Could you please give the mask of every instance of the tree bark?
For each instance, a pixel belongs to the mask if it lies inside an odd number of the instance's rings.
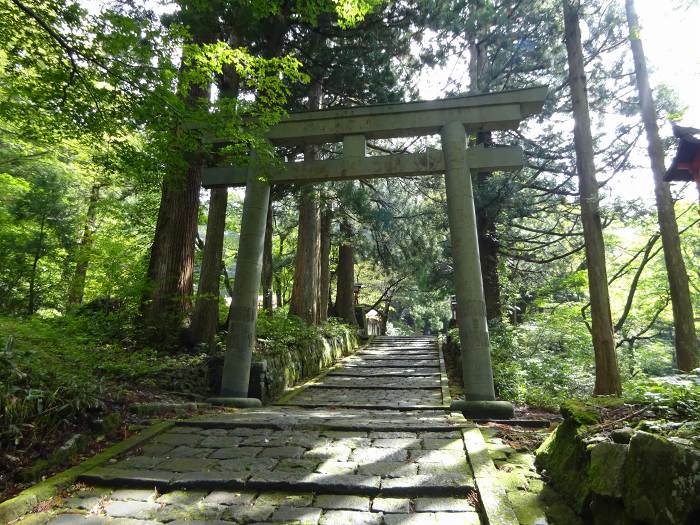
[[[328,312],[331,274],[330,269],[331,230],[332,222],[332,211],[329,206],[326,206],[321,215],[320,234],[320,283],[318,299],[318,316],[320,322],[325,322],[328,318]]]
[[[357,326],[357,321],[354,309],[354,248],[349,243],[349,238],[352,233],[351,228],[344,222],[341,226],[341,230],[345,237],[344,242],[339,247],[337,271],[337,282],[335,312],[338,317],[344,320],[350,325]]]
[[[501,303],[500,284],[498,270],[498,250],[499,244],[497,238],[496,223],[492,207],[482,202],[476,208],[476,217],[479,248],[486,307],[487,320],[501,319]],[[477,185],[483,187],[490,174],[485,172],[477,173]]]
[[[603,236],[599,208],[598,186],[595,173],[594,154],[586,89],[586,77],[584,68],[578,12],[580,5],[579,0],[563,0],[565,28],[565,41],[567,49],[569,68],[569,81],[575,125],[574,134],[581,205],[581,214],[584,233],[585,247],[591,304],[591,328],[595,359],[596,374],[594,395],[621,395],[621,387],[609,300],[609,296]]]
[[[498,244],[495,218],[497,214],[495,202],[487,202],[482,197],[475,205],[480,259],[487,319],[500,319],[501,313],[500,283],[498,272]],[[469,41],[469,61],[470,93],[477,94],[483,91],[483,78],[489,65],[487,49],[483,41],[483,37],[486,33],[483,27],[479,27],[476,35],[468,35]],[[492,145],[492,133],[488,131],[477,133],[476,144],[485,147]],[[474,182],[478,192],[483,190],[491,173],[487,172],[479,172],[476,176]],[[483,2],[479,0],[470,3],[475,13],[483,8]]]
[[[210,202],[207,220],[207,229],[202,259],[202,264],[196,302],[191,320],[189,332],[189,345],[194,346],[202,343],[212,347],[219,323],[220,280],[223,266],[222,261],[228,199],[228,188],[215,188],[210,191]],[[219,97],[229,99],[234,99],[238,97],[240,79],[231,65],[225,65],[218,81]],[[237,41],[235,35],[229,37],[229,44],[234,48]]]
[[[309,324],[316,324],[318,320],[317,304],[320,284],[319,266],[320,250],[320,211],[316,192],[311,185],[306,185],[301,188],[299,208],[299,222],[297,248],[292,292],[290,303],[289,313],[299,317]]]
[[[94,243],[94,235],[97,211],[97,205],[99,201],[100,184],[94,183],[91,189],[84,230],[78,251],[75,271],[71,283],[68,301],[70,305],[77,305],[82,304],[84,296],[86,277],[93,245]]]
[[[261,282],[263,297],[263,309],[272,314],[273,306],[273,256],[272,252],[273,246],[272,240],[273,234],[273,218],[272,204],[273,198],[271,189],[268,205],[265,234],[263,252],[263,256]]]
[[[220,284],[223,250],[223,241],[225,229],[228,193],[227,188],[213,188],[210,193],[210,197],[207,226],[197,298],[189,330],[189,342],[192,347],[203,343],[211,347],[214,343],[219,321]]]
[[[142,329],[145,340],[156,345],[169,344],[181,333],[186,315],[190,309],[193,289],[194,255],[198,223],[199,197],[205,155],[197,150],[183,154],[181,166],[163,180],[161,198],[153,244],[151,249],[147,274],[147,286],[141,302]],[[191,84],[185,96],[186,106],[193,109],[209,102],[210,87]],[[212,42],[214,38],[210,28],[201,28],[195,28],[193,42],[197,44]],[[182,71],[189,66],[183,60]]]
[[[318,300],[320,285],[320,210],[318,192],[310,185],[303,185],[299,200],[299,218],[298,237],[292,293],[289,311],[290,315],[296,315],[309,324],[315,324],[319,323]],[[312,110],[321,109],[322,87],[320,81],[314,81],[309,97],[308,108]],[[304,161],[318,159],[318,146],[305,146],[304,151]]]
[[[42,216],[40,224],[40,229],[37,247],[34,254],[31,274],[30,277],[30,281],[28,301],[28,315],[32,316],[36,309],[36,287],[38,263],[42,255],[45,232],[46,217]]]
[[[648,150],[654,182],[657,213],[671,297],[675,332],[675,344],[678,369],[689,372],[698,366],[697,345],[697,337],[694,324],[694,317],[686,269],[680,245],[680,240],[673,202],[669,186],[663,179],[666,171],[663,146],[659,134],[656,109],[650,84],[642,42],[640,38],[640,27],[633,0],[626,0],[626,12],[635,67],[637,88],[639,92],[640,106],[648,143]]]

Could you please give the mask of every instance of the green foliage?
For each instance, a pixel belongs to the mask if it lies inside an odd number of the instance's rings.
[[[281,354],[293,351],[302,351],[316,341],[319,337],[332,338],[343,336],[347,333],[347,326],[339,319],[331,318],[326,322],[317,326],[305,324],[301,319],[295,316],[289,316],[277,310],[272,314],[262,311],[258,314],[257,325],[257,338],[262,344],[257,346],[257,351],[263,354]]]
[[[643,378],[629,381],[624,385],[623,395],[626,401],[630,403],[650,405],[659,416],[668,419],[683,419],[700,420],[700,378],[696,375],[660,377]]]
[[[0,418],[0,445],[5,449],[30,447],[46,432],[59,432],[97,418],[106,407],[115,403],[122,404],[128,397],[152,390],[207,393],[208,381],[206,374],[209,356],[202,354],[164,355],[150,349],[131,350],[116,342],[118,330],[126,327],[125,319],[117,313],[94,312],[49,319],[35,317],[25,321],[0,316],[0,342],[14,340],[14,344],[8,345],[0,357],[0,397],[2,404]]]

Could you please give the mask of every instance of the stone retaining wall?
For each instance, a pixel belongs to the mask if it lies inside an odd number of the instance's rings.
[[[287,352],[281,353],[273,353],[267,352],[263,341],[258,341],[254,354],[254,361],[265,360],[267,364],[266,377],[266,400],[279,398],[286,389],[304,380],[319,374],[324,369],[336,363],[339,359],[352,353],[357,349],[359,343],[354,331],[348,328],[343,335],[332,338],[326,338],[319,336],[306,348],[289,348]]]
[[[565,420],[538,449],[536,463],[539,469],[544,470],[554,487],[587,523],[606,524],[694,525],[700,522],[700,450],[679,439],[668,438],[645,431],[628,429],[612,432],[612,441],[604,432],[597,432],[595,414],[587,414],[564,404],[562,410]]]

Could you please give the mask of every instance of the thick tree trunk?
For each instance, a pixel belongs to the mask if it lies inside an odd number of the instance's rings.
[[[309,324],[316,324],[318,320],[317,304],[320,284],[319,266],[320,250],[320,213],[317,193],[312,186],[303,186],[301,190],[299,210],[299,218],[298,237],[292,293],[290,301],[289,313],[299,317]]]
[[[500,284],[498,270],[498,244],[496,228],[496,221],[494,220],[492,207],[482,202],[480,206],[476,206],[476,214],[479,250],[486,306],[487,320],[501,319],[501,309]],[[490,173],[478,173],[477,178],[477,184],[483,187]]]
[[[355,315],[354,306],[354,248],[349,243],[349,238],[352,232],[347,224],[342,224],[341,229],[346,237],[343,244],[339,245],[339,250],[337,270],[337,286],[336,293],[335,312],[338,317],[345,320],[350,325],[357,325],[357,320]]]
[[[320,210],[318,192],[310,185],[306,185],[301,188],[299,204],[299,217],[298,238],[292,294],[290,301],[289,313],[299,317],[309,324],[317,324],[319,320],[318,303],[320,284]],[[312,86],[308,104],[310,111],[321,108],[322,88],[320,82],[316,81]],[[304,151],[304,161],[318,159],[318,146],[305,146]]]
[[[219,321],[220,281],[223,251],[223,241],[225,229],[228,192],[227,188],[213,188],[210,193],[210,197],[207,226],[197,298],[189,330],[189,343],[193,346],[200,344],[213,345]]]
[[[34,253],[32,269],[30,276],[30,281],[28,301],[28,315],[32,316],[36,309],[36,289],[38,262],[42,256],[45,233],[46,216],[42,216],[40,224],[40,231],[36,249]]]
[[[318,316],[320,322],[325,322],[328,318],[328,313],[331,275],[330,270],[331,229],[332,223],[332,210],[327,205],[324,209],[321,215],[320,246],[320,283],[318,299]]]
[[[497,202],[488,202],[483,196],[475,204],[480,260],[487,319],[500,319],[501,315],[500,283],[498,272],[498,244],[495,218],[497,214]],[[478,34],[470,36],[469,49],[469,56],[470,93],[477,94],[483,91],[483,78],[489,65],[487,50],[482,38],[486,33],[483,27],[479,27]],[[482,193],[491,174],[487,172],[480,172],[476,176],[474,181],[477,193]],[[492,133],[488,131],[477,133],[475,144],[487,147],[492,145]],[[483,1],[472,1],[472,9],[476,12],[483,8]]]
[[[155,345],[170,344],[182,330],[186,315],[190,309],[193,289],[194,255],[198,223],[199,197],[205,155],[195,150],[183,154],[181,165],[163,180],[161,198],[153,244],[151,249],[147,274],[147,287],[142,299],[141,310],[143,333],[146,340]],[[208,103],[210,87],[191,84],[186,95],[186,105],[191,109]],[[212,28],[197,28],[192,42],[199,44],[211,42],[214,36],[209,33]],[[189,66],[185,60],[182,66],[183,70]]]
[[[99,193],[101,186],[98,184],[92,184],[87,212],[85,225],[77,256],[75,271],[71,283],[68,301],[70,305],[80,305],[83,301],[86,281],[86,277],[94,241],[93,237],[94,235],[97,211],[97,207],[99,200]]]
[[[263,296],[263,307],[268,313],[272,313],[273,307],[273,256],[272,252],[273,246],[272,240],[273,234],[273,216],[272,203],[273,199],[271,190],[267,214],[263,253],[261,284]]]
[[[194,250],[198,222],[199,192],[204,161],[201,157],[191,162],[183,177],[164,181],[154,241],[152,246],[148,272],[149,289],[142,304],[142,311],[145,335],[149,341],[155,342],[170,340],[182,327],[183,320],[191,304],[193,284]]]
[[[669,184],[663,181],[665,171],[664,150],[659,134],[656,109],[650,85],[643,47],[640,37],[640,28],[633,0],[626,0],[626,11],[635,66],[636,80],[639,93],[640,105],[648,143],[648,149],[654,181],[658,220],[662,241],[671,297],[675,332],[675,343],[678,368],[683,371],[689,372],[698,366],[697,341],[692,304],[690,296],[687,272],[681,251],[679,233]]]
[[[621,395],[621,387],[610,308],[604,244],[599,209],[598,187],[595,174],[594,155],[586,88],[586,79],[583,60],[578,11],[580,6],[578,0],[563,0],[565,27],[565,40],[567,49],[569,66],[569,81],[575,125],[574,134],[581,206],[581,213],[584,235],[591,307],[591,328],[595,358],[596,375],[594,395]]]
[[[204,343],[210,347],[214,344],[214,340],[219,324],[220,279],[223,266],[222,261],[228,199],[228,188],[215,188],[210,191],[210,201],[207,220],[207,229],[202,260],[202,264],[196,302],[192,316],[189,331],[189,344],[193,346]],[[223,68],[223,73],[218,81],[219,97],[233,99],[239,95],[239,78],[232,66],[228,65]],[[229,42],[233,48],[236,44],[235,37],[231,37]]]

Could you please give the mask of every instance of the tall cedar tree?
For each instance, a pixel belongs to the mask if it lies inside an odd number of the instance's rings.
[[[579,181],[581,213],[585,243],[586,263],[589,281],[589,290],[591,305],[591,328],[595,358],[596,375],[594,391],[594,395],[621,395],[621,384],[617,361],[610,306],[604,244],[601,223],[597,182],[595,173],[593,145],[586,87],[586,77],[583,58],[579,20],[580,1],[574,0],[563,0],[565,35],[569,67],[569,81],[575,125],[574,134],[577,170]]]
[[[692,305],[686,269],[681,250],[679,234],[674,208],[674,203],[669,186],[663,179],[665,173],[664,150],[659,134],[656,109],[650,85],[645,56],[640,35],[641,30],[635,8],[634,0],[625,0],[630,42],[634,58],[637,85],[639,93],[640,107],[648,142],[648,150],[654,182],[657,212],[670,290],[675,332],[675,344],[678,369],[689,372],[698,366],[697,343]]]
[[[183,155],[182,167],[175,172],[167,175],[162,184],[161,198],[153,244],[151,250],[147,275],[147,286],[141,305],[142,323],[145,339],[155,344],[173,341],[174,337],[178,336],[190,307],[193,288],[195,242],[197,235],[200,186],[206,155],[196,151],[190,151]],[[208,44],[216,41],[213,32],[214,22],[207,17],[213,13],[205,9],[203,13],[196,13],[189,22],[192,44]],[[209,86],[191,83],[183,95],[187,107],[195,109],[209,100]],[[181,71],[183,77],[190,66],[187,56],[183,56]]]

